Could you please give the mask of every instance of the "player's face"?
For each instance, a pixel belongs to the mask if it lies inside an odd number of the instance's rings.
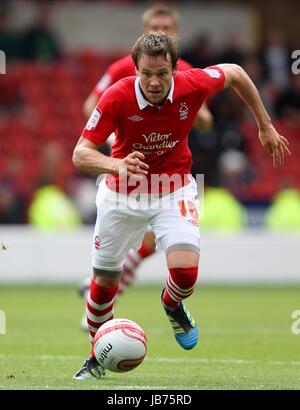
[[[137,75],[139,76],[140,82],[140,86],[146,99],[151,103],[157,105],[162,104],[167,96],[169,92],[171,85],[172,80],[172,76],[176,71],[172,69],[171,58],[168,54],[168,61],[162,56],[155,57],[144,54],[142,54],[138,66]]]
[[[164,15],[160,15],[156,16],[153,16],[148,23],[144,28],[144,32],[146,33],[150,31],[154,31],[156,32],[161,31],[166,33],[167,34],[173,34],[173,35],[177,34],[177,26],[175,21],[173,17],[172,16]]]

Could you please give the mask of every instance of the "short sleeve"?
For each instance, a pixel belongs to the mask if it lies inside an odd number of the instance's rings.
[[[111,133],[114,132],[117,127],[118,107],[118,103],[115,101],[113,104],[114,96],[113,89],[112,91],[110,87],[103,95],[100,99],[97,106],[92,113],[82,133],[82,136],[87,139],[96,144],[100,145],[104,144]]]
[[[194,69],[189,71],[192,75],[193,82],[196,82],[195,86],[202,92],[205,98],[206,98],[220,91],[224,88],[225,78],[224,72],[222,71],[220,67],[216,66],[211,66],[204,69]]]

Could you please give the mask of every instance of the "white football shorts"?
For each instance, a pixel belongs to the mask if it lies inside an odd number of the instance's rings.
[[[125,195],[109,190],[104,178],[100,184],[96,198],[97,216],[94,232],[92,259],[93,268],[114,272],[121,272],[123,261],[129,249],[137,250],[141,245],[145,232],[150,224],[156,237],[156,245],[167,254],[172,251],[181,250],[189,250],[200,253],[200,236],[198,224],[198,215],[199,203],[197,199],[197,186],[195,181],[191,176],[191,183],[171,193],[160,197],[153,194],[133,194]]]

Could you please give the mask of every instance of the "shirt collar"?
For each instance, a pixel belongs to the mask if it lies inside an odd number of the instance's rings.
[[[142,110],[148,106],[154,106],[149,101],[145,99],[141,91],[140,86],[139,77],[136,77],[135,82],[135,93],[136,97],[140,110]],[[173,102],[174,84],[174,78],[172,77],[171,85],[170,90],[168,94],[167,98],[171,103]]]

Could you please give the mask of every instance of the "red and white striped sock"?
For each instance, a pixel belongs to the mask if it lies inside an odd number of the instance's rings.
[[[171,309],[176,309],[180,302],[190,296],[193,292],[198,276],[198,266],[194,266],[186,268],[173,268],[169,269],[169,274],[167,279],[166,286],[163,296],[163,302],[165,306]]]
[[[91,343],[99,327],[103,324],[109,320],[113,319],[113,312],[114,298],[117,292],[118,286],[110,287],[110,288],[101,286],[94,281],[94,279],[91,279],[90,292],[87,299],[86,308],[87,321],[89,329],[89,338]]]
[[[144,258],[149,256],[155,252],[147,247],[143,242],[139,250],[136,252],[132,249],[127,253],[122,269],[122,275],[120,281],[117,297],[118,297],[123,293],[125,289],[131,285],[135,278],[135,274],[136,270]]]

